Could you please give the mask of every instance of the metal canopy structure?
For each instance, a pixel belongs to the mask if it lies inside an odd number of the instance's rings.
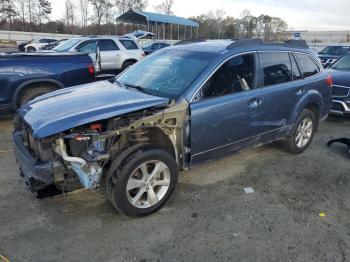
[[[180,31],[181,31],[181,36],[184,35],[182,39],[186,39],[189,33],[192,39],[193,35],[192,29],[197,29],[197,37],[198,35],[198,31],[199,25],[197,22],[181,17],[174,16],[155,13],[140,11],[129,10],[125,13],[121,15],[117,18],[117,22],[132,24],[143,25],[147,26],[146,30],[154,32],[159,39],[160,33],[160,28],[163,27],[163,39],[165,39],[166,32],[170,33],[170,38],[173,39],[173,25],[177,26],[177,38],[180,39]],[[171,29],[166,30],[167,25]],[[187,27],[191,27],[189,29],[187,32]]]

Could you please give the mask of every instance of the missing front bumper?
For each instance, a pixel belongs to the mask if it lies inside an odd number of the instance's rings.
[[[23,137],[21,131],[16,131],[13,133],[14,151],[16,158],[16,162],[18,163],[22,177],[24,177],[27,186],[30,191],[35,192],[48,186],[49,185],[53,184],[54,180],[55,174],[62,173],[66,168],[60,163],[55,161],[47,162],[43,163],[38,161],[33,157],[25,146]]]

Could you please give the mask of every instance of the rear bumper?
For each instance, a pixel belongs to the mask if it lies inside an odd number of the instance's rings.
[[[30,190],[30,191],[34,192],[44,188],[49,185],[53,183],[54,179],[54,172],[55,162],[45,162],[47,163],[38,162],[30,153],[24,144],[23,139],[22,133],[16,130],[13,134],[14,150],[15,156],[21,172],[21,176],[25,178],[26,184]]]

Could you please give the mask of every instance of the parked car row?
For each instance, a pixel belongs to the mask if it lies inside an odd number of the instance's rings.
[[[149,46],[144,50],[138,45],[137,41],[129,37],[118,37],[106,36],[104,37],[94,36],[58,40],[50,39],[40,39],[27,43],[21,47],[27,53],[4,54],[0,56],[0,68],[2,72],[0,76],[0,83],[2,83],[0,94],[0,112],[9,112],[13,111],[35,97],[54,90],[112,77],[119,73],[143,58],[145,53],[149,54],[169,45],[156,42]],[[89,72],[88,76],[80,70],[84,72]]]
[[[331,108],[332,76],[323,68],[314,52],[303,41],[293,41],[285,43],[265,43],[261,40],[251,40],[186,43],[165,48],[143,59],[113,79],[58,90],[33,99],[20,108],[15,120],[13,137],[16,159],[28,187],[35,193],[52,186],[65,191],[78,183],[87,189],[95,190],[100,187],[106,191],[106,196],[117,209],[128,216],[144,216],[155,212],[165,204],[175,189],[180,168],[186,170],[198,164],[238,152],[246,148],[279,141],[285,150],[293,154],[299,154],[308,148],[320,122],[328,116]],[[100,38],[91,38],[77,41],[67,50],[80,48],[90,51],[97,49],[96,63],[102,65],[104,46],[130,50],[135,45],[123,43],[124,38],[109,41],[108,45]],[[341,63],[332,70],[339,70],[343,67]],[[83,55],[79,59],[89,59],[89,55]]]

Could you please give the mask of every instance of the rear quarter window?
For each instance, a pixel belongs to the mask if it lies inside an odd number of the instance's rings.
[[[139,49],[135,42],[131,40],[119,40],[120,42],[126,49],[131,50],[135,50]]]
[[[304,78],[309,77],[310,77],[319,73],[320,71],[320,69],[316,62],[308,55],[304,54],[297,53],[296,56],[299,62],[299,64],[301,68],[302,74]]]

